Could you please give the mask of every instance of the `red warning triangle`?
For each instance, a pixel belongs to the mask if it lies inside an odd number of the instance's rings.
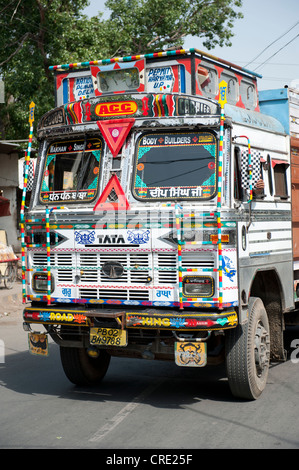
[[[110,179],[99,199],[96,204],[93,210],[126,210],[130,208],[129,203],[125,195],[122,187],[116,175],[113,175]],[[106,201],[113,190],[113,196],[117,195],[119,201]]]
[[[126,119],[113,120],[101,121],[97,121],[97,124],[103,135],[108,146],[112,153],[114,158],[119,152],[129,132],[135,121],[135,118],[128,118]]]

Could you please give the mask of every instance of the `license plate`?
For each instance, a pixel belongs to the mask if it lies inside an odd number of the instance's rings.
[[[126,330],[107,328],[90,328],[90,343],[93,345],[119,346],[127,346],[127,332]]]
[[[28,340],[29,350],[31,354],[37,355],[48,356],[48,339],[46,334],[30,332],[28,335]]]
[[[207,363],[207,344],[204,342],[197,342],[184,341],[180,342],[175,342],[175,361],[178,366],[193,367],[204,367]]]

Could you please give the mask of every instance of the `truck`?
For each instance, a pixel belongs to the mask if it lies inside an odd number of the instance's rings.
[[[38,156],[29,208],[21,213],[22,257],[23,328],[29,335],[29,348],[33,354],[48,355],[48,336],[59,346],[62,366],[67,378],[76,385],[98,385],[107,372],[111,357],[174,361],[178,367],[204,367],[224,363],[232,396],[246,400],[256,400],[265,389],[270,363],[285,361],[284,332],[286,324],[298,324],[299,276],[299,212],[298,193],[299,177],[298,90],[286,89],[258,92],[258,74],[195,48],[154,52],[139,55],[51,66],[54,75],[55,107],[42,117],[37,125]]]

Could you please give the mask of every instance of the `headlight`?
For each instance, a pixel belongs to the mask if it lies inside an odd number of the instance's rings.
[[[214,293],[214,281],[212,277],[208,276],[187,276],[183,278],[183,295],[186,297],[212,297]]]
[[[36,292],[47,293],[48,289],[48,277],[47,273],[35,273],[33,276],[33,288]],[[53,292],[54,288],[54,281],[52,275],[51,277],[51,293]]]

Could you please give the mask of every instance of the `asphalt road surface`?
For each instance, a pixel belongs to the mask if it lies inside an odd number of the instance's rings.
[[[58,346],[50,341],[48,357],[33,356],[28,351],[27,336],[22,327],[21,283],[17,282],[12,290],[0,289],[0,449],[105,449],[114,459],[118,458],[117,450],[144,449],[150,451],[154,449],[171,449],[180,455],[196,449],[299,449],[299,360],[272,365],[266,389],[258,400],[249,402],[234,399],[230,392],[223,367],[181,368],[172,363],[134,359],[112,358],[109,369],[101,385],[94,388],[82,388],[75,386],[65,377],[60,361]],[[299,356],[290,346],[292,340],[299,338],[299,328],[295,327],[286,333],[286,345],[295,358]],[[136,469],[139,463],[130,462]]]

